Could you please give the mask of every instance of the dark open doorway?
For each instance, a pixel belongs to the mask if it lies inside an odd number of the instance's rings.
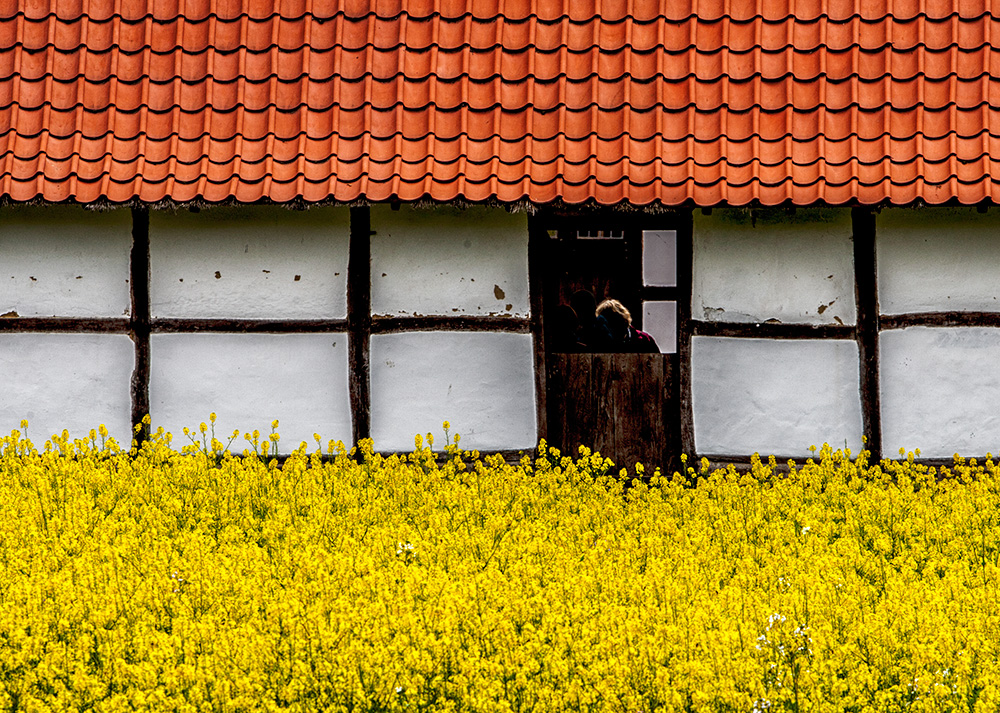
[[[651,472],[653,468],[672,469],[679,467],[680,429],[677,309],[679,293],[677,219],[668,213],[662,216],[636,216],[614,213],[597,216],[545,215],[540,220],[545,229],[535,231],[537,244],[531,270],[538,273],[545,335],[546,423],[549,443],[574,456],[583,444],[612,459],[618,467],[632,468],[639,461]],[[568,338],[567,320],[577,317],[568,308],[578,290],[590,290],[597,302],[611,298],[619,300],[630,311],[634,327],[653,333],[661,353],[635,353],[615,347],[585,346]]]

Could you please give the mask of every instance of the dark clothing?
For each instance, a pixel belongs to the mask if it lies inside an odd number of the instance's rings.
[[[614,342],[607,320],[602,316],[599,315],[589,324],[582,325],[577,332],[577,340],[582,346],[582,351],[600,352],[613,350]]]
[[[623,351],[631,353],[658,353],[661,351],[652,336],[645,332],[629,326],[627,334],[624,343],[624,347]]]

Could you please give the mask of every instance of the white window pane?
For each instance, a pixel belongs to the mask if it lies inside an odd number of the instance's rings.
[[[111,317],[127,316],[130,309],[129,266],[131,243],[131,213],[127,210],[97,212],[66,206],[4,208],[0,213],[0,315],[18,316]]]
[[[274,206],[249,207],[204,209],[198,213],[153,211],[150,216],[151,306],[153,317],[292,319],[337,319],[346,317],[346,291],[350,228],[348,208],[314,208],[307,211],[294,211]]]
[[[696,449],[699,453],[741,455],[757,452],[763,455],[806,456],[811,445],[821,446],[826,442],[838,449],[847,446],[856,452],[861,447],[862,421],[859,382],[859,356],[856,342],[845,340],[779,340],[707,337],[695,337],[692,341],[692,394]]]
[[[643,254],[642,258],[643,280],[646,286],[676,286],[677,259],[676,255],[677,239],[675,230],[660,231],[652,231],[648,230],[642,232]]]
[[[661,353],[676,353],[677,347],[677,303],[673,301],[646,301],[643,305],[643,330],[651,335],[657,343]]]
[[[173,434],[177,445],[185,443],[182,430],[185,426],[194,429],[214,411],[218,416],[216,436],[225,442],[234,429],[270,433],[271,420],[279,419],[279,451],[286,454],[298,447],[301,441],[314,445],[313,434],[318,433],[324,441],[339,440],[350,445],[352,434],[347,361],[348,339],[346,334],[201,334],[154,334],[151,339],[150,395],[153,427],[162,426]],[[241,435],[231,447],[240,453],[247,446]]]

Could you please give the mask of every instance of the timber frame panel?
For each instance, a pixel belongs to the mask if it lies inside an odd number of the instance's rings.
[[[347,280],[347,319],[154,318],[151,314],[150,289],[150,225],[148,208],[131,208],[132,232],[129,272],[130,312],[128,317],[99,318],[49,317],[12,317],[0,319],[0,333],[78,333],[123,334],[129,336],[134,346],[134,369],[130,376],[131,422],[136,428],[150,411],[151,337],[156,334],[232,333],[261,334],[341,333],[348,336],[348,384],[354,443],[371,436],[370,343],[371,335],[420,331],[536,333],[532,317],[480,316],[412,316],[374,317],[371,310],[371,215],[368,206],[350,207],[350,232]],[[522,450],[497,451],[507,457],[519,456]],[[139,429],[136,434],[140,441],[149,435],[147,429]]]

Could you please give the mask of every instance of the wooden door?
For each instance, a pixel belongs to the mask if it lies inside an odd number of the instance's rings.
[[[568,346],[560,332],[561,316],[576,290],[591,290],[597,302],[607,298],[617,298],[631,311],[635,327],[641,328],[645,302],[674,294],[661,288],[644,285],[643,257],[645,232],[634,224],[616,231],[613,226],[599,233],[585,223],[588,237],[581,237],[580,223],[548,234],[539,264],[531,265],[541,273],[543,322],[546,334],[546,417],[549,442],[565,454],[576,456],[580,444],[591,448],[631,471],[638,461],[650,472],[655,468],[674,470],[679,466],[680,436],[678,397],[678,365],[676,353],[647,354],[587,352]],[[675,338],[667,350],[674,351]]]
[[[553,353],[548,355],[548,400],[550,440],[566,454],[575,456],[580,445],[585,445],[610,458],[618,466],[632,470],[637,461],[650,471],[659,466],[664,471],[675,469],[679,442],[679,426],[676,405],[676,355],[665,354],[598,353]]]

